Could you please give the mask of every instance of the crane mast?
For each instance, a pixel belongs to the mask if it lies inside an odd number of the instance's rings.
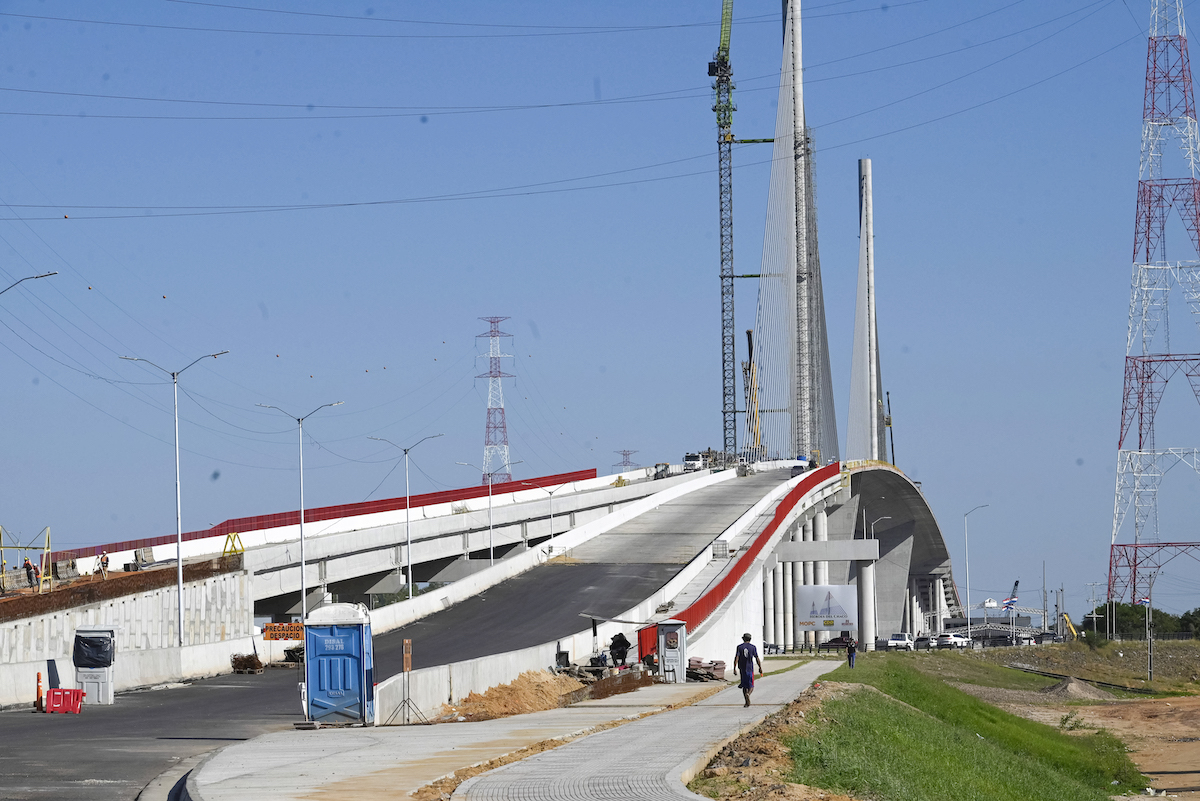
[[[732,195],[732,120],[735,109],[732,98],[733,85],[729,53],[733,0],[723,0],[720,43],[713,60],[708,64],[708,75],[713,78],[714,104],[713,109],[717,116],[720,235],[721,336],[722,358],[722,408],[723,448],[727,465],[737,460],[734,295]]]

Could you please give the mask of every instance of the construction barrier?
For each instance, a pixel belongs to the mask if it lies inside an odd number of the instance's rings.
[[[47,691],[45,698],[45,711],[50,714],[55,712],[76,714],[80,714],[85,691],[78,689],[72,689],[52,688]]]

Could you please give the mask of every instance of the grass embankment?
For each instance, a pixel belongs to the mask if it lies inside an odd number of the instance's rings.
[[[1004,712],[916,669],[905,655],[881,655],[861,660],[854,671],[841,667],[827,679],[870,684],[883,693],[861,691],[827,703],[812,731],[788,739],[795,764],[792,780],[860,797],[914,801],[952,801],[959,799],[1075,801],[1107,798],[1112,794],[1145,786],[1144,780],[1126,754],[1122,742],[1104,731],[1076,737]],[[1004,679],[1021,684],[1023,679]]]

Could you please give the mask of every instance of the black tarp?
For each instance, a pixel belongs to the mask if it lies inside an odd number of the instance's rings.
[[[103,635],[81,635],[77,634],[74,641],[73,660],[74,666],[78,668],[98,668],[109,667],[113,664],[115,647],[113,639]]]

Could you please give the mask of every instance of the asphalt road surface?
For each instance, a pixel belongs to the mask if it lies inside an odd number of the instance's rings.
[[[377,682],[397,672],[402,664],[402,639],[414,639],[414,667],[424,667],[532,646],[576,633],[589,625],[579,612],[611,616],[624,611],[655,592],[697,553],[788,474],[775,472],[728,481],[668,503],[574,550],[572,560],[540,566],[460,604],[373,640]],[[114,706],[86,706],[80,715],[34,714],[27,710],[0,711],[0,801],[50,799],[57,801],[132,801],[149,782],[181,761],[237,741],[288,727],[303,719],[295,669],[269,669],[260,675],[229,675],[160,689],[120,693]]]
[[[36,714],[24,709],[0,712],[0,800],[102,801],[134,799],[146,784],[181,760],[238,741],[292,726],[303,719],[297,686],[298,670],[270,669],[259,675],[229,675],[159,690],[134,691],[119,694],[113,706],[85,706],[81,714]]]

